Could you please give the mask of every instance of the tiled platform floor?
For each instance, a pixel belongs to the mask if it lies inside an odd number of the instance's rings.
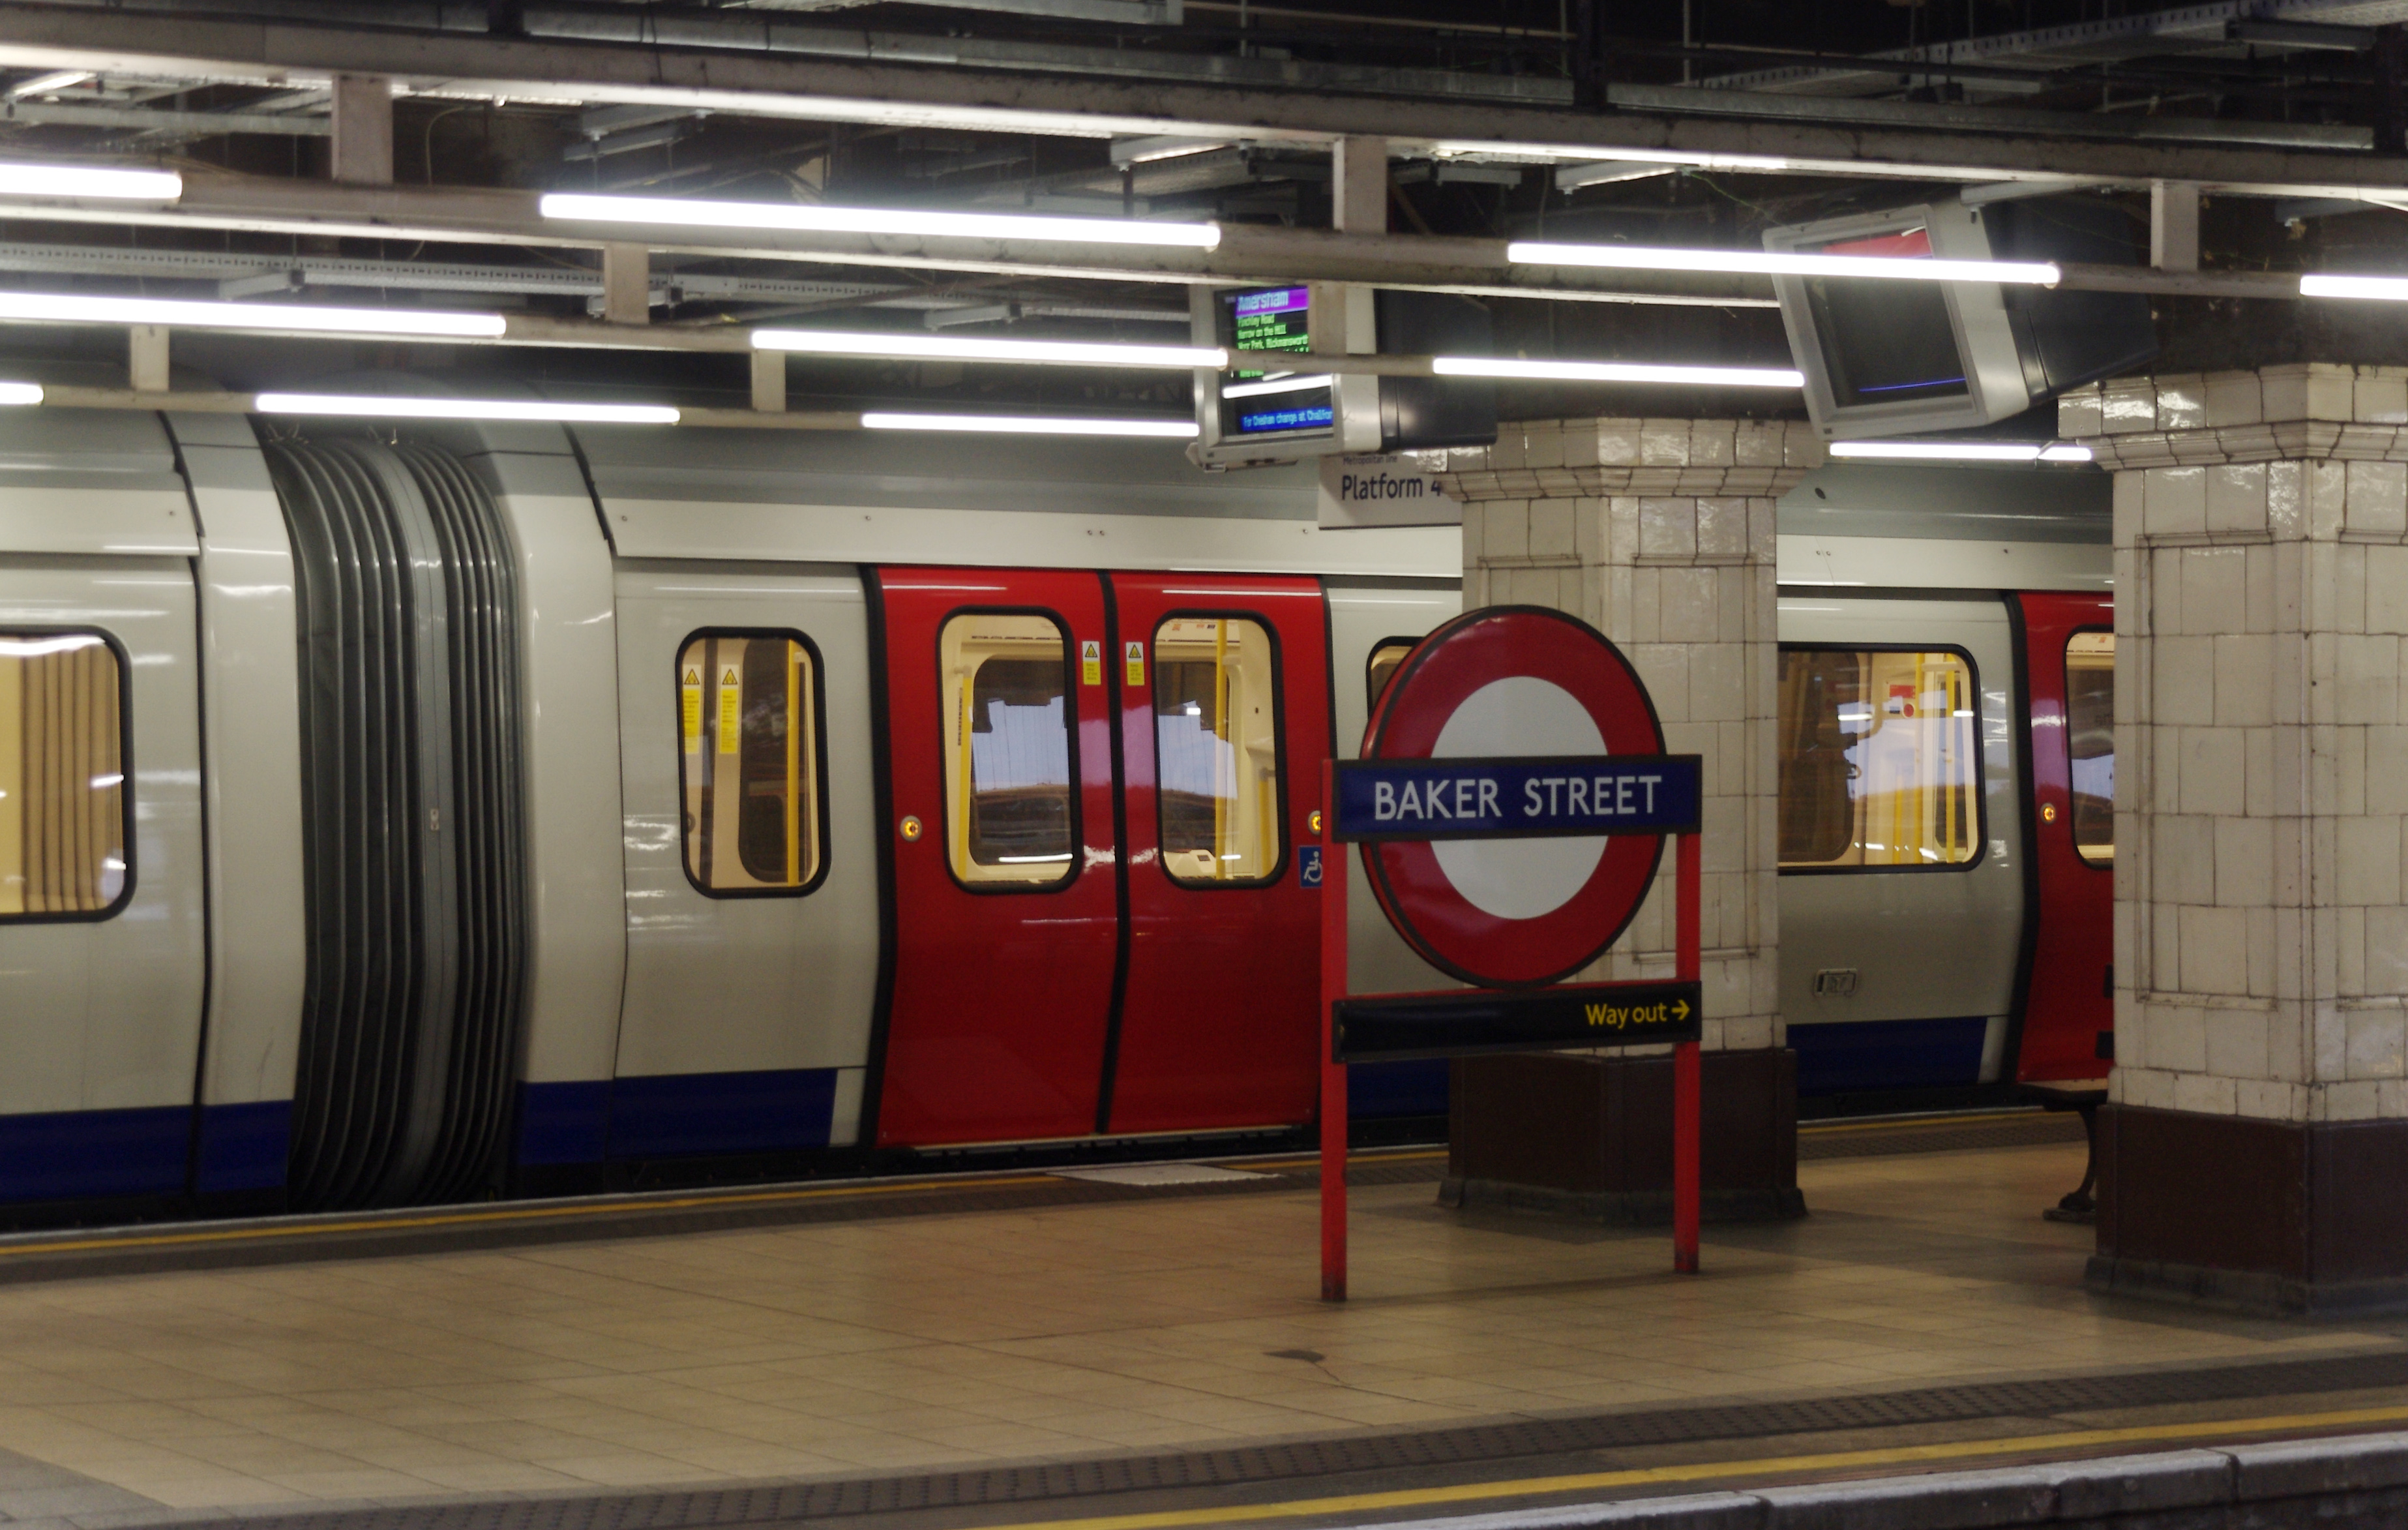
[[[1665,1235],[1440,1211],[1427,1183],[1357,1190],[1353,1302],[1340,1310],[1315,1301],[1316,1198],[1306,1192],[1060,1207],[272,1268],[75,1280],[0,1289],[0,1511],[23,1515],[693,1483],[899,1470],[1684,1401],[2391,1347],[2408,1328],[2284,1325],[2093,1299],[2078,1284],[2090,1234],[2037,1216],[2081,1175],[2081,1148],[2059,1146],[1807,1162],[1801,1175],[1813,1216],[1782,1228],[1708,1229],[1702,1277],[1673,1277]]]

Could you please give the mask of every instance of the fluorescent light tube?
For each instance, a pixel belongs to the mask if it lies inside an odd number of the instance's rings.
[[[2055,285],[2062,274],[2056,264],[1829,254],[1804,253],[1727,251],[1637,246],[1569,244],[1514,241],[1507,247],[1511,263],[1722,274],[1782,275]]]
[[[2032,442],[1900,441],[1856,440],[1831,442],[1827,450],[1831,457],[1887,460],[2083,463],[2093,461],[2093,454],[2088,447]]]
[[[45,392],[40,385],[22,382],[7,382],[0,383],[0,406],[29,406],[41,404]]]
[[[1433,358],[1432,368],[1436,375],[1550,381],[1572,381],[1794,388],[1803,387],[1803,375],[1796,369],[1626,363],[1605,363],[1440,356]]]
[[[2300,277],[2300,290],[2302,296],[2408,301],[2408,278],[2312,274]]]
[[[670,406],[592,404],[551,401],[484,400],[397,397],[261,393],[253,399],[256,410],[265,413],[384,418],[453,419],[624,424],[677,424],[681,411]]]
[[[1222,388],[1220,396],[1226,400],[1333,387],[1336,380],[1331,374],[1292,374],[1283,377],[1226,385]]]
[[[174,171],[64,165],[0,163],[0,195],[12,195],[83,199],[98,198],[130,200],[173,201],[181,195],[181,177]]]
[[[1137,437],[1185,440],[1196,438],[1199,430],[1193,421],[1111,419],[1064,417],[1040,418],[971,414],[936,414],[878,411],[864,413],[861,418],[865,430],[951,431],[1048,435]]]
[[[539,200],[541,216],[551,219],[681,226],[750,228],[809,232],[1079,242],[1212,249],[1220,242],[1221,231],[1217,224],[1013,214],[997,214],[598,195],[579,194],[548,194]]]
[[[755,350],[900,359],[933,359],[1219,369],[1229,365],[1229,354],[1222,349],[1101,342],[1074,342],[898,333],[762,329],[752,333]]]
[[[505,320],[495,313],[142,298],[39,293],[0,292],[0,321],[141,325],[188,328],[456,338],[498,339],[506,332]]]
[[[67,89],[95,78],[93,71],[83,69],[66,69],[41,74],[7,87],[6,94],[10,100],[52,94]]]

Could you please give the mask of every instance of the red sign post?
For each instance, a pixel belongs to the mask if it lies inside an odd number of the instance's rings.
[[[1628,661],[1596,629],[1553,610],[1508,607],[1473,612],[1437,629],[1409,655],[1374,710],[1361,761],[1326,761],[1315,827],[1321,839],[1323,1061],[1321,1100],[1322,1298],[1347,1298],[1348,1061],[1674,1042],[1674,1269],[1698,1270],[1700,1087],[1700,772],[1698,757],[1666,756],[1653,705]],[[1415,952],[1473,989],[1359,997],[1349,993],[1347,844],[1358,844],[1384,913]],[[1664,837],[1676,838],[1676,974],[1672,983],[1567,984],[1620,934],[1653,884]]]

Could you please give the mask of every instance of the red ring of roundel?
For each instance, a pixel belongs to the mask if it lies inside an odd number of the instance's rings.
[[[1485,607],[1441,625],[1417,645],[1386,688],[1366,729],[1365,758],[1426,758],[1446,721],[1469,696],[1500,677],[1526,675],[1557,684],[1589,710],[1611,754],[1662,754],[1664,738],[1652,700],[1627,657],[1602,634],[1577,618],[1544,607]],[[1612,836],[1587,884],[1561,907],[1535,919],[1511,921],[1484,913],[1454,888],[1426,842],[1385,842],[1362,845],[1366,872],[1383,912],[1418,955],[1458,980],[1484,987],[1536,987],[1561,981],[1595,960],[1627,929],[1653,882],[1662,852],[1662,836]]]

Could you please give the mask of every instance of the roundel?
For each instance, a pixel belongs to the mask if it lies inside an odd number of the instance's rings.
[[[1479,757],[1661,755],[1665,743],[1651,700],[1628,660],[1606,637],[1573,616],[1540,607],[1494,607],[1467,613],[1437,628],[1411,652],[1385,690],[1367,728],[1363,758],[1388,759]],[[1663,841],[1654,835],[1371,843],[1362,846],[1369,878],[1384,913],[1419,955],[1458,979],[1487,987],[1540,986],[1562,980],[1597,959],[1621,933],[1652,886]]]

